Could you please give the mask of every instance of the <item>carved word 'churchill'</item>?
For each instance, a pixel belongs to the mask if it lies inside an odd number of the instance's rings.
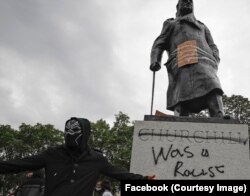
[[[167,109],[177,112],[181,116],[187,116],[191,113],[198,113],[205,108],[209,110],[210,117],[223,117],[224,115],[222,98],[223,92],[220,82],[217,76],[218,65],[220,61],[218,49],[214,42],[210,32],[206,25],[196,19],[193,13],[193,0],[178,0],[176,18],[167,19],[164,23],[162,31],[155,41],[152,48],[151,55],[151,62],[150,69],[155,72],[161,68],[161,61],[163,52],[167,50],[168,56],[168,60],[165,64],[167,68],[169,80],[169,84],[167,94]]]

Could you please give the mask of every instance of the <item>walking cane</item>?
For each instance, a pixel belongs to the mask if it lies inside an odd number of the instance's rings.
[[[153,78],[152,91],[151,105],[151,114],[152,116],[153,108],[154,94],[155,80],[155,70],[153,73]]]

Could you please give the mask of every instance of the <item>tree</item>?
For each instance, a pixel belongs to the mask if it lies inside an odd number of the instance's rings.
[[[248,124],[248,127],[250,124],[250,103],[248,99],[249,98],[244,98],[243,96],[239,95],[233,95],[230,97],[229,97],[225,95],[224,94],[223,99],[225,113],[231,116],[236,119],[239,119],[241,123]]]
[[[20,156],[23,157],[29,155],[31,155],[36,154],[45,150],[49,147],[51,147],[59,145],[63,143],[64,139],[63,132],[54,128],[54,126],[49,124],[45,125],[43,125],[39,123],[37,123],[37,124],[33,126],[25,124],[22,124],[19,128],[19,137],[18,137],[22,142],[23,140],[23,145],[26,146],[26,150],[22,152],[21,152]]]
[[[12,126],[6,125],[0,125],[0,151],[1,157],[0,159],[3,160],[13,159],[13,158],[17,157],[17,151],[22,144],[22,140],[21,142],[18,138],[18,132],[15,130],[10,127]]]
[[[133,130],[134,126],[130,123],[130,119],[129,116],[121,112],[118,112],[120,113],[114,116],[116,120],[111,130],[113,136],[111,139],[111,145],[112,149],[114,149],[112,154],[111,161],[115,164],[119,166],[121,166],[129,170],[130,164],[131,154],[132,148],[132,144]]]
[[[91,123],[92,131],[91,137],[89,143],[92,148],[95,149],[102,151],[104,154],[110,156],[109,153],[109,149],[108,151],[110,144],[109,146],[110,141],[110,137],[112,137],[112,135],[110,131],[110,127],[108,123],[105,120],[101,119],[95,123]]]
[[[22,141],[19,140],[17,136],[18,135],[17,131],[11,128],[11,126],[7,125],[1,125],[0,128],[0,160],[7,160],[16,158],[18,155],[17,151],[22,145]],[[16,185],[17,181],[16,180],[16,176],[14,175],[5,175],[0,177],[0,191],[4,193],[4,195],[7,195],[7,190],[8,190]]]

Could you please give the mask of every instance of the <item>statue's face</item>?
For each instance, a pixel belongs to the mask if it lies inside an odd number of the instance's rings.
[[[193,12],[193,1],[191,0],[179,0],[179,7],[180,13],[182,16]]]

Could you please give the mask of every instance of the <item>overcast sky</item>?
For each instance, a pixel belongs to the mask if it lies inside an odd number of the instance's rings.
[[[152,79],[152,73],[149,69],[150,59],[150,51],[154,40],[160,33],[164,20],[175,16],[177,0],[35,0],[0,0],[0,124],[8,124],[15,128],[24,123],[33,125],[39,122],[45,124],[49,123],[62,130],[66,120],[72,116],[84,117],[93,122],[101,118],[112,124],[115,119],[114,115],[121,111],[130,116],[131,120],[143,120],[145,114],[150,114]],[[221,61],[218,73],[224,92],[229,96],[235,94],[250,98],[250,65],[249,61],[250,43],[250,0],[194,0],[195,16],[209,27],[215,42],[220,50]],[[166,110],[166,94],[168,79],[165,66],[156,75],[156,80],[154,110],[159,110],[165,113],[172,114],[172,112]],[[168,58],[164,54],[163,63]]]

